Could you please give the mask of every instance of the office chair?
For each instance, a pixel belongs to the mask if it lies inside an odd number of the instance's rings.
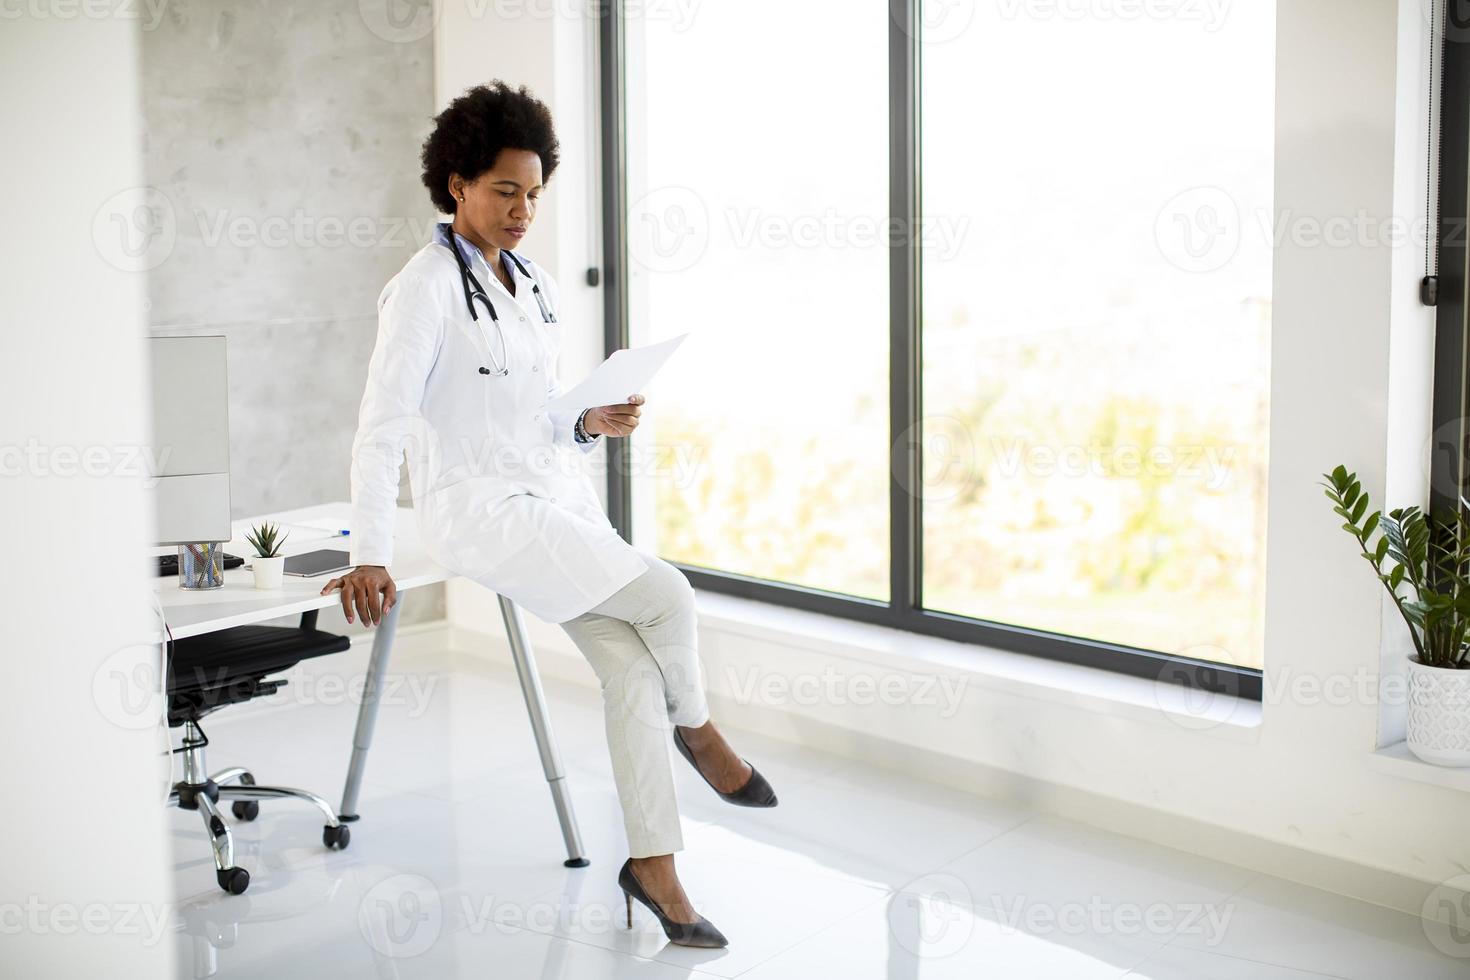
[[[305,790],[256,784],[253,774],[243,767],[233,767],[208,776],[203,752],[208,740],[200,726],[200,718],[220,708],[272,694],[287,683],[284,679],[265,680],[267,675],[286,670],[303,660],[350,649],[350,638],[316,630],[317,610],[304,612],[299,627],[244,625],[171,642],[167,687],[169,727],[183,727],[182,747],[173,751],[183,754],[183,778],[174,784],[167,805],[200,812],[211,842],[219,886],[230,894],[240,895],[249,887],[250,873],[234,864],[233,840],[218,805],[221,800],[231,800],[233,816],[245,822],[257,818],[260,800],[294,798],[313,804],[327,817],[322,839],[328,849],[346,849],[350,840],[349,830],[326,800]]]

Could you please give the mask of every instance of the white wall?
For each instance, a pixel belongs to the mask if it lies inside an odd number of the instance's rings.
[[[145,442],[144,279],[117,247],[117,222],[136,219],[142,176],[136,21],[115,17],[96,19],[40,5],[7,20],[0,34],[0,85],[9,94],[0,113],[8,146],[0,161],[6,232],[0,252],[5,274],[0,392],[0,446],[26,449],[23,461],[7,451],[0,483],[0,511],[6,515],[6,559],[0,569],[7,702],[0,712],[0,781],[6,786],[0,857],[0,973],[8,977],[162,977],[172,975],[172,936],[159,928],[172,900],[158,735],[139,712],[149,685],[130,689],[129,681],[156,677],[157,646],[135,645],[157,628],[141,561],[151,534],[131,451]]]
[[[702,608],[701,646],[719,718],[928,772],[983,791],[1014,795],[1124,830],[1417,911],[1427,886],[1470,868],[1470,796],[1388,775],[1368,764],[1376,747],[1396,738],[1397,712],[1380,710],[1373,683],[1381,660],[1396,669],[1406,644],[1400,623],[1386,619],[1378,586],[1317,485],[1338,462],[1357,471],[1378,504],[1388,487],[1392,507],[1424,501],[1431,316],[1415,302],[1422,253],[1415,243],[1396,248],[1372,236],[1345,246],[1306,245],[1287,237],[1275,253],[1266,642],[1268,696],[1257,727],[1249,709],[1223,724],[1195,723],[1150,705],[1146,684],[1141,708],[1009,680],[972,682],[953,716],[918,708],[818,704],[795,708],[741,700],[728,682],[732,666],[783,679],[827,670],[872,674],[873,651],[751,629],[728,604],[709,599]],[[1278,14],[1275,208],[1295,221],[1413,218],[1423,212],[1423,98],[1420,73],[1428,24],[1418,0],[1280,0]],[[471,33],[443,30],[439,51],[448,63],[470,58],[544,78],[567,25],[552,19]],[[450,589],[451,620],[466,643],[482,647],[500,632],[492,595],[460,582]],[[545,670],[593,682],[560,630],[529,619]],[[932,648],[953,659],[954,647],[873,633],[872,648]],[[1311,684],[1341,684],[1347,698],[1313,695]],[[558,111],[567,111],[574,86],[557,88]],[[874,747],[874,733],[901,747],[887,754]],[[1076,687],[1091,672],[1059,671]],[[975,663],[1005,663],[972,648]],[[1126,688],[1092,672],[1094,685]],[[1340,861],[1354,863],[1360,872],[1342,874]]]

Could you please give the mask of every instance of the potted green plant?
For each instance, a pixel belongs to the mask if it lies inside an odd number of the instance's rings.
[[[1369,512],[1369,498],[1354,474],[1339,466],[1329,474],[1326,494],[1334,503],[1334,511],[1346,520],[1342,527],[1358,541],[1362,556],[1371,564],[1408,626],[1417,654],[1410,658],[1407,721],[1407,746],[1418,758],[1441,766],[1470,766],[1470,647],[1465,636],[1470,628],[1470,523],[1460,509],[1426,515],[1417,507]],[[1406,584],[1409,596],[1399,595]]]
[[[288,535],[280,533],[279,525],[266,522],[254,527],[246,536],[247,542],[255,549],[256,555],[252,560],[252,568],[254,575],[256,589],[271,589],[280,588],[283,580],[284,556],[279,554],[279,549]]]

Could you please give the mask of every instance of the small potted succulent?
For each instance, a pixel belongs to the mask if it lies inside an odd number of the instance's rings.
[[[251,561],[256,589],[271,589],[280,588],[283,580],[284,557],[278,553],[287,535],[280,533],[279,525],[266,522],[253,528],[246,536],[248,543],[255,549],[256,555]]]
[[[1417,654],[1410,658],[1407,716],[1407,746],[1416,757],[1439,766],[1470,767],[1470,646],[1466,637],[1470,627],[1470,524],[1460,507],[1426,516],[1418,507],[1400,508],[1386,513],[1368,512],[1369,499],[1355,476],[1340,465],[1329,475],[1326,494],[1334,503],[1334,511],[1346,520],[1342,527],[1359,542],[1362,556],[1371,564],[1408,626]],[[1407,583],[1412,596],[1400,596],[1399,589]],[[1370,542],[1375,531],[1380,535],[1375,545]]]

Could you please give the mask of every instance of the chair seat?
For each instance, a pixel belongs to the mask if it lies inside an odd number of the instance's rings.
[[[230,684],[234,678],[253,678],[287,669],[302,660],[349,650],[351,643],[349,637],[317,630],[295,627],[246,625],[173,641],[169,664],[169,693],[173,694]]]

